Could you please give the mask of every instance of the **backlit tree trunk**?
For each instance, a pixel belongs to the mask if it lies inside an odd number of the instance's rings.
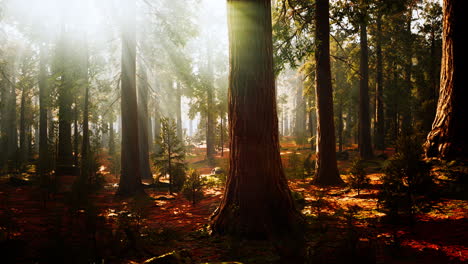
[[[271,1],[267,0],[228,0],[228,16],[230,51],[229,106],[230,160],[230,171],[223,199],[218,209],[213,215],[212,229],[214,233],[236,235],[249,238],[271,238],[271,236],[291,236],[298,231],[299,223],[302,219],[301,215],[295,208],[284,173],[279,152],[278,125],[273,67],[272,42]]]
[[[316,0],[316,13],[315,17],[316,29],[316,38],[317,46],[315,55],[316,69],[316,78],[315,82],[316,90],[317,123],[316,146],[317,150],[316,155],[316,176],[313,183],[320,185],[338,185],[343,183],[338,172],[336,156],[336,145],[333,106],[333,95],[331,77],[329,31],[330,33],[329,16],[329,4],[328,0]]]
[[[122,69],[121,82],[121,107],[122,127],[121,132],[122,136],[121,149],[121,175],[117,195],[124,196],[133,196],[144,192],[141,182],[140,160],[139,145],[137,94],[136,87],[136,45],[135,22],[136,18],[135,14],[136,4],[134,0],[129,0],[124,6],[127,12],[126,18],[122,25],[122,61],[121,65]]]
[[[376,80],[375,103],[375,125],[374,132],[375,130],[374,139],[376,149],[383,150],[385,149],[384,143],[385,133],[385,125],[383,103],[383,65],[382,42],[382,15],[378,13],[377,18],[377,25],[376,48]]]
[[[468,157],[468,137],[466,136],[468,129],[468,107],[465,106],[468,99],[468,80],[465,75],[468,71],[468,57],[466,32],[467,20],[465,13],[467,5],[466,1],[444,0],[443,56],[442,61],[440,93],[438,103],[436,116],[432,126],[432,130],[428,135],[425,145],[426,157],[435,157],[448,160]]]

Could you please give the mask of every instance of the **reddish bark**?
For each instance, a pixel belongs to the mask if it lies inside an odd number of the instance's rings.
[[[137,98],[136,83],[136,59],[135,8],[135,1],[129,1],[127,9],[129,13],[128,20],[123,22],[122,29],[122,56],[121,97],[122,134],[121,153],[121,175],[117,195],[124,196],[132,196],[144,192],[141,181],[139,143]]]
[[[316,17],[315,15],[317,49],[315,54],[316,68],[316,95],[317,117],[317,131],[316,176],[313,183],[320,185],[338,185],[343,183],[338,172],[336,156],[336,148],[335,131],[333,107],[333,94],[331,78],[330,57],[330,49],[329,34],[330,30],[329,19],[329,4],[328,0],[316,0]]]
[[[295,208],[283,169],[279,152],[278,123],[276,108],[275,88],[273,68],[271,9],[271,2],[267,0],[249,0],[236,1],[230,0],[228,4],[228,15],[230,46],[229,110],[230,156],[230,171],[223,199],[218,209],[213,215],[212,229],[215,233],[236,235],[249,238],[268,238],[274,236],[292,236],[297,233],[298,224],[302,219],[301,215]]]
[[[466,134],[468,130],[468,109],[465,104],[468,98],[468,80],[465,75],[468,71],[467,66],[468,56],[468,52],[466,48],[468,42],[465,36],[467,21],[464,11],[467,6],[466,1],[444,0],[444,15],[443,20],[444,24],[443,35],[443,50],[440,92],[438,103],[436,116],[432,126],[432,130],[428,135],[425,145],[426,156],[445,159],[468,158],[468,138]]]

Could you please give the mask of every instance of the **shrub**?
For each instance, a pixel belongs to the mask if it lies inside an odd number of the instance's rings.
[[[359,196],[361,189],[369,185],[370,184],[370,180],[367,176],[366,174],[364,165],[362,160],[358,159],[352,162],[349,172],[348,182],[351,188],[357,190]]]
[[[299,154],[294,150],[293,151],[293,152],[289,157],[288,159],[286,171],[290,179],[303,179],[304,177],[304,171],[303,162]]]
[[[406,136],[398,139],[397,145],[398,151],[391,159],[387,161],[384,167],[384,175],[382,178],[382,188],[379,194],[378,206],[394,220],[400,213],[412,215],[416,212],[428,209],[430,205],[428,198],[434,189],[433,179],[430,173],[430,167],[422,158],[422,150],[421,145],[415,137]]]
[[[304,178],[307,177],[312,177],[315,173],[315,165],[316,165],[314,160],[312,160],[312,154],[308,154],[308,155],[304,161],[303,163],[304,169]]]
[[[200,175],[196,170],[191,169],[182,189],[182,193],[186,199],[190,200],[194,204],[195,204],[203,198],[203,188],[204,184],[203,180]]]

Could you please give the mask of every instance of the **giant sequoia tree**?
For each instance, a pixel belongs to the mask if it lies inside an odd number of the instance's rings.
[[[122,122],[121,163],[121,175],[117,194],[123,196],[131,196],[144,192],[141,182],[139,143],[137,98],[136,81],[136,57],[135,10],[135,1],[131,1],[127,1],[125,5],[128,15],[122,25],[122,61],[121,66],[122,70],[121,77],[121,110]]]
[[[315,54],[316,70],[316,96],[317,118],[317,158],[315,184],[324,185],[337,185],[342,183],[337,167],[336,152],[335,129],[333,117],[333,95],[331,78],[330,55],[330,46],[329,35],[330,31],[329,18],[329,4],[328,0],[316,0],[316,7],[315,21],[316,25],[316,45],[317,49]]]
[[[468,52],[466,48],[468,42],[464,33],[468,20],[465,16],[464,12],[467,5],[465,1],[449,0],[444,0],[443,21],[444,25],[443,34],[443,51],[440,92],[436,116],[432,126],[432,130],[428,135],[425,145],[426,156],[445,159],[468,158],[468,139],[466,135],[468,130],[468,108],[464,105],[468,99],[468,80],[465,75],[468,71]]]
[[[215,233],[224,234],[232,234],[244,237],[266,238],[272,235],[289,235],[296,230],[297,224],[303,218],[295,208],[282,166],[279,151],[278,125],[275,96],[275,86],[273,68],[271,6],[270,0],[228,0],[228,16],[230,52],[229,103],[229,131],[231,139],[230,146],[230,171],[223,199],[218,209],[213,216],[212,229]]]

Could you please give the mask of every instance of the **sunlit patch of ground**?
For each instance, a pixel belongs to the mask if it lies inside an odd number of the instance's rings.
[[[318,243],[316,239],[328,239],[333,243],[342,238],[346,232],[346,211],[356,206],[360,207],[353,216],[360,243],[377,245],[377,258],[380,263],[408,263],[397,259],[382,248],[399,248],[399,252],[402,256],[415,258],[411,263],[460,263],[468,261],[467,231],[468,227],[467,218],[468,206],[465,200],[442,199],[435,205],[433,210],[425,214],[417,215],[414,226],[405,225],[401,226],[387,224],[382,220],[384,214],[377,210],[377,198],[381,172],[373,172],[369,174],[372,184],[371,188],[362,189],[359,196],[356,190],[351,190],[347,187],[333,188],[320,188],[309,184],[310,178],[289,181],[290,188],[304,196],[305,204],[303,213],[312,220],[311,243]],[[142,218],[141,222],[142,228],[153,230],[159,234],[170,232],[180,234],[174,243],[161,248],[153,248],[154,252],[163,252],[174,247],[189,249],[197,261],[219,261],[226,260],[226,247],[233,247],[222,241],[214,242],[202,235],[192,235],[197,233],[203,234],[213,212],[218,206],[223,194],[223,187],[212,187],[204,190],[205,198],[195,205],[179,194],[169,195],[168,191],[156,191],[150,188],[145,190],[151,199],[141,205]],[[58,219],[65,225],[73,223],[73,218],[69,215],[68,210],[63,202],[65,198],[61,193],[52,198],[44,205],[37,190],[33,186],[13,187],[6,184],[0,184],[0,197],[2,201],[0,208],[0,214],[4,215],[6,211],[11,212],[15,221],[20,226],[11,231],[11,237],[28,241],[28,248],[24,254],[25,258],[38,254],[38,249],[50,239],[51,228]],[[118,200],[113,196],[117,188],[118,178],[109,171],[108,158],[104,157],[100,170],[107,182],[105,188],[92,197],[99,210],[99,215],[104,217],[106,225],[117,228],[119,214],[133,206],[131,200]],[[190,159],[189,167],[199,163],[199,171],[210,173],[213,167],[204,162],[203,151],[195,150],[198,154]],[[75,178],[67,176],[60,179],[61,190],[69,189]],[[351,161],[340,161],[339,165],[344,181]],[[227,161],[227,152],[224,158],[217,157],[218,164]],[[321,227],[327,235],[317,235]],[[283,156],[288,158],[292,151],[287,150]],[[79,236],[79,232],[75,231],[72,236]],[[303,154],[308,150],[298,150]],[[315,228],[321,220],[320,228]]]

